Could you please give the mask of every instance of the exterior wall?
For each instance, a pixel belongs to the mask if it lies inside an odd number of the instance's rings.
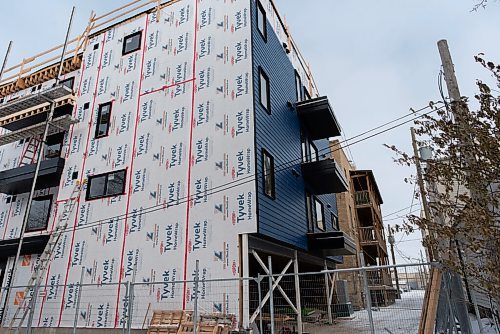
[[[283,46],[286,39],[270,2],[266,1],[260,1],[267,14],[267,42],[258,31],[256,16],[256,1],[252,0],[253,62],[255,100],[256,156],[258,178],[257,183],[258,201],[259,232],[263,235],[298,248],[307,250],[307,238],[308,228],[305,199],[305,184],[301,175],[295,176],[293,170],[300,174],[301,170],[302,152],[299,120],[294,110],[290,108],[287,103],[297,103],[295,83],[295,71],[302,73],[304,78],[303,82],[308,86],[304,70],[298,61],[297,55],[293,52],[287,55]],[[274,157],[276,197],[272,199],[265,195],[263,189],[262,164],[262,148],[267,151]],[[262,68],[269,78],[271,103],[271,115],[262,107],[259,101],[259,68]],[[336,213],[335,194],[318,196],[324,207],[327,232],[333,230],[331,220],[330,211]],[[327,139],[314,142],[319,150],[324,149],[322,153],[329,153]]]
[[[349,161],[344,151],[340,146],[339,141],[335,139],[331,144],[332,155],[341,168],[347,179],[349,188],[347,192],[336,194],[339,222],[340,229],[352,238],[356,246],[356,255],[348,256],[343,256],[343,263],[338,265],[338,269],[351,268],[356,268],[360,267],[359,259],[358,255],[360,251],[360,247],[357,228],[358,224],[355,209],[354,192],[348,172],[354,168]],[[362,294],[363,292],[359,274],[354,272],[352,273],[339,273],[339,279],[347,281],[349,292],[350,300],[356,310],[363,307]]]
[[[19,238],[23,219],[29,194],[27,193],[12,196],[0,193],[0,240],[6,240]],[[0,170],[7,170],[17,168],[20,164],[22,155],[28,145],[29,140],[24,140],[0,146]],[[4,100],[1,104],[6,104],[10,100],[22,97],[32,93],[32,88],[28,88],[2,99]],[[55,187],[50,189],[36,190],[35,197],[52,194],[55,202],[59,188]],[[67,78],[75,77],[76,86],[80,77],[80,71],[76,71],[65,75],[61,79],[63,80]],[[41,85],[40,89],[35,89],[34,93],[49,88],[54,84],[54,80],[50,80]],[[43,234],[47,234],[48,230],[36,232],[26,233],[25,236],[29,236]],[[0,128],[0,135],[8,133],[8,129]],[[49,222],[53,222],[55,217],[52,213]],[[66,147],[65,147],[62,154],[66,154]],[[67,143],[69,138],[65,137],[65,143]]]
[[[48,285],[38,302],[34,323],[44,327],[69,326],[73,323],[75,289],[71,285],[78,283],[84,267],[83,283],[121,283],[132,280],[147,282],[161,282],[134,306],[135,319],[143,319],[149,302],[154,301],[151,310],[166,302],[171,309],[193,308],[190,291],[186,284],[171,282],[193,278],[196,260],[200,261],[201,279],[238,277],[240,264],[238,238],[240,234],[257,232],[255,183],[243,181],[254,175],[255,171],[250,2],[245,0],[231,2],[183,0],[164,8],[158,23],[154,14],[144,14],[93,37],[89,42],[83,57],[82,75],[77,88],[77,105],[73,115],[81,121],[71,128],[67,146],[66,163],[53,215],[56,220],[75,185],[72,175],[76,171],[80,181],[91,175],[126,169],[126,194],[86,202],[84,189],[70,221],[74,224],[62,237],[44,283]],[[82,301],[79,324],[88,327],[120,327],[126,302],[123,285],[115,285],[93,301]],[[200,302],[208,295],[213,304],[204,305],[204,309],[238,314],[239,300],[238,286],[212,289],[201,281]],[[98,105],[112,101],[111,124],[108,138],[94,139]],[[122,57],[123,37],[142,30],[141,50]],[[20,270],[14,285],[26,283],[37,257],[33,255],[26,270]],[[15,308],[9,307],[8,316],[12,316]],[[14,292],[8,305],[13,306]],[[209,191],[222,185],[229,185],[217,190]],[[142,321],[132,326],[142,326]]]

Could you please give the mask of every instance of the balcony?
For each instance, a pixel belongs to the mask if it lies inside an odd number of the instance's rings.
[[[361,243],[377,243],[379,239],[378,238],[378,234],[374,228],[372,227],[359,227],[359,239]]]
[[[36,164],[32,164],[0,172],[0,193],[12,195],[29,192],[34,179]],[[65,160],[62,158],[52,158],[41,162],[36,187],[36,189],[43,189],[58,186],[60,181],[61,175],[63,171]]]
[[[314,252],[320,253],[322,257],[332,256],[351,255],[356,255],[356,247],[354,241],[342,232],[336,231],[333,232],[308,233],[308,239],[309,249]]]
[[[304,179],[310,192],[315,195],[319,195],[333,193],[339,193],[347,191],[348,185],[344,175],[341,170],[333,159],[324,159],[326,160],[315,161],[302,163],[301,168]]]
[[[385,253],[386,251],[386,242],[382,233],[380,230],[374,227],[359,227],[359,241],[362,246],[371,247],[379,245]]]
[[[371,200],[370,192],[366,190],[362,190],[364,191],[356,191],[355,194],[355,204],[360,206],[363,205],[371,205],[372,201]]]
[[[302,127],[306,129],[311,140],[325,139],[326,138],[339,136],[341,132],[339,124],[330,105],[327,97],[321,97],[313,99],[307,100],[297,103],[296,107],[298,116],[301,123]]]
[[[380,269],[379,270],[369,271],[367,271],[367,274],[368,284],[370,287],[379,286],[392,286],[392,280],[391,276],[386,270]]]
[[[25,236],[21,249],[21,255],[32,254],[38,254],[42,253],[49,239],[49,235],[45,234],[41,234],[43,235]],[[0,240],[0,259],[5,258],[16,256],[17,250],[19,246],[19,238],[15,239]]]

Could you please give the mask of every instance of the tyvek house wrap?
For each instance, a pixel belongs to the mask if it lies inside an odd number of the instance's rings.
[[[73,226],[64,234],[48,272],[35,310],[35,326],[73,326],[77,288],[83,268],[83,283],[103,283],[102,287],[85,287],[90,290],[83,293],[78,320],[80,327],[121,327],[126,304],[124,285],[106,285],[134,280],[138,282],[159,282],[155,285],[136,287],[133,326],[141,326],[146,309],[193,309],[193,285],[173,282],[193,279],[196,260],[200,262],[200,279],[239,277],[238,234],[256,232],[254,138],[250,11],[248,1],[206,1],[183,0],[163,9],[158,23],[154,13],[142,16],[104,32],[90,40],[83,57],[82,77],[78,82],[78,97],[74,115],[79,121],[68,134],[66,163],[58,195],[57,215],[74,187],[73,173],[77,171],[80,181],[91,175],[126,169],[126,193],[120,196],[86,201],[84,189],[74,212]],[[239,314],[239,283],[211,284],[201,281],[199,288],[200,303],[205,311]],[[111,125],[108,137],[94,139],[98,105],[112,102]],[[136,31],[142,31],[141,50],[122,57],[123,38]],[[31,270],[19,270],[16,284],[27,282]],[[12,293],[7,316],[13,315],[16,292]]]

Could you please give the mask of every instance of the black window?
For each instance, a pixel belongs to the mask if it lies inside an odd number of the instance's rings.
[[[87,191],[86,196],[86,200],[108,197],[124,194],[125,193],[126,179],[126,170],[117,171],[103,174],[96,175],[89,177]]]
[[[260,103],[270,115],[271,112],[270,97],[270,95],[269,78],[263,70],[264,69],[260,68],[259,73],[259,91],[260,97],[259,99]]]
[[[122,55],[125,55],[136,51],[140,49],[141,47],[141,41],[142,33],[143,32],[139,31],[137,32],[132,34],[125,37],[123,43]]]
[[[265,41],[267,41],[267,36],[266,17],[266,13],[260,2],[257,2],[257,25],[258,29],[264,40]]]
[[[302,87],[301,79],[297,71],[295,75],[296,85],[296,94],[297,102],[299,102],[303,100]]]
[[[111,102],[110,102],[103,104],[99,105],[99,108],[97,116],[97,123],[96,127],[95,138],[100,138],[108,136],[109,128],[110,124]]]
[[[324,215],[323,208],[323,204],[316,198],[314,199],[315,211],[315,215],[316,225],[319,229],[323,231],[325,230]]]
[[[49,196],[44,196],[33,198],[29,214],[26,228],[26,232],[30,232],[43,230],[47,229],[50,212],[52,201],[52,195],[47,195]]]
[[[331,215],[332,226],[335,230],[339,231],[340,230],[339,227],[339,221],[337,216],[332,212]]]
[[[58,83],[61,83],[59,84],[65,86],[70,89],[73,90],[75,78],[73,77],[72,77],[62,80]]]
[[[275,198],[275,177],[274,162],[274,158],[267,151],[263,150],[262,153],[262,165],[263,181],[264,193],[269,197],[273,199]]]
[[[44,154],[45,158],[47,159],[59,157],[61,153],[61,150],[64,139],[64,132],[62,132],[47,137]]]

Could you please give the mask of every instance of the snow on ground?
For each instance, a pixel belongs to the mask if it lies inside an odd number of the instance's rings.
[[[375,329],[375,333],[392,334],[417,334],[420,320],[425,291],[423,290],[414,290],[410,292],[404,292],[401,299],[397,300],[393,305],[387,307],[373,308],[372,313]],[[329,333],[350,334],[371,334],[368,313],[366,310],[356,311],[350,319],[336,319],[337,324],[331,325],[305,324],[305,331],[312,334],[325,334]],[[498,334],[491,319],[482,319],[483,334]],[[477,319],[471,315],[471,323],[474,334],[480,334]]]
[[[491,319],[486,318],[482,318],[481,320],[483,332],[483,334],[499,334],[496,330],[495,325]],[[473,331],[473,333],[480,333],[478,322],[476,318],[476,317],[471,315],[470,318]]]
[[[376,333],[395,334],[416,334],[418,330],[425,290],[415,290],[410,292],[404,292],[401,299],[397,300],[393,305],[387,307],[373,308],[372,312]],[[306,331],[312,334],[334,333],[357,334],[371,333],[368,318],[368,312],[365,310],[355,312],[352,319],[337,319],[337,323],[332,326],[325,325],[321,326],[315,325],[310,326],[306,325]]]

